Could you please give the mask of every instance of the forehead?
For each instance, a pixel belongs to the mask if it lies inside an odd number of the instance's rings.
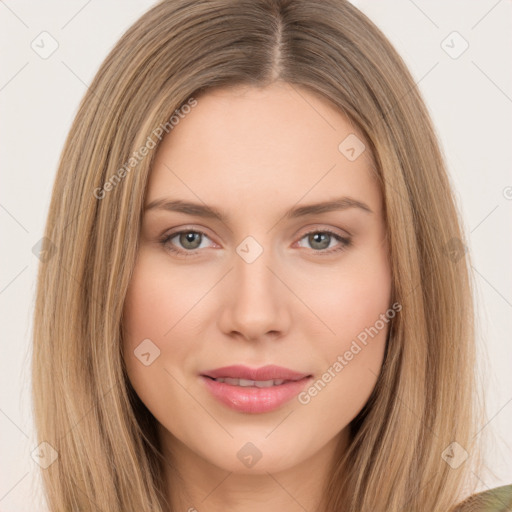
[[[294,204],[304,198],[304,202],[313,202],[343,195],[358,196],[378,210],[380,206],[380,192],[373,175],[373,163],[369,150],[362,150],[364,139],[351,121],[326,99],[294,85],[278,83],[263,89],[245,86],[210,91],[197,98],[197,105],[181,118],[159,146],[150,176],[146,203],[169,194],[185,199],[223,204],[241,211],[254,207],[268,208],[277,203]],[[345,154],[347,140],[361,154],[354,159]]]

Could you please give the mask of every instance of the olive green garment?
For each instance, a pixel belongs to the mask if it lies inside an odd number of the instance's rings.
[[[512,484],[495,488],[472,495],[454,509],[453,512],[512,512]]]

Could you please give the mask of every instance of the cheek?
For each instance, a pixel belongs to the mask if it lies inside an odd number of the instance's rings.
[[[354,418],[367,401],[374,387],[383,362],[387,336],[392,319],[397,314],[391,306],[391,275],[385,250],[381,251],[370,251],[368,257],[357,257],[343,268],[320,282],[309,283],[311,305],[328,328],[323,328],[323,335],[316,334],[317,348],[322,358],[322,372],[311,388],[303,396],[303,403],[314,400],[314,408],[335,425],[345,425]],[[333,406],[340,403],[340,407]]]
[[[323,321],[326,327],[324,336],[320,337],[328,354],[333,348],[337,353],[348,349],[352,340],[359,338],[363,343],[369,329],[377,337],[373,328],[377,323],[377,329],[384,332],[384,339],[389,324],[389,320],[383,324],[381,318],[385,316],[391,305],[391,273],[385,247],[379,250],[373,247],[367,251],[345,260],[341,266],[327,275],[308,282],[309,292],[308,296],[312,308]]]
[[[126,330],[125,347],[127,353],[132,352],[143,339],[160,340],[164,332],[171,328],[173,320],[172,311],[176,308],[177,294],[173,294],[172,290],[164,274],[160,273],[157,266],[147,265],[140,257],[132,277],[125,301],[123,315],[123,324]]]
[[[334,317],[335,325],[334,329],[342,346],[356,339],[364,343],[366,338],[372,334],[372,338],[378,338],[378,334],[375,330],[382,331],[385,337],[389,320],[383,323],[382,318],[387,319],[386,315],[391,305],[391,281],[385,269],[376,269],[359,272],[355,271],[344,284],[343,291],[338,301],[340,308],[338,315]]]
[[[123,311],[123,349],[124,359],[129,379],[140,398],[150,409],[173,406],[170,402],[165,404],[159,401],[170,398],[162,393],[173,381],[172,376],[181,381],[180,376],[175,374],[177,370],[186,374],[187,354],[196,349],[194,344],[200,342],[196,336],[187,337],[187,343],[169,343],[179,330],[181,337],[187,324],[184,317],[198,299],[197,294],[201,287],[189,281],[180,281],[176,274],[172,275],[160,262],[142,249],[139,255],[126,296]],[[172,351],[173,366],[169,368],[169,358]]]
[[[145,338],[155,339],[162,351],[178,330],[182,336],[186,334],[188,315],[204,294],[204,277],[198,273],[169,271],[169,267],[164,258],[159,255],[155,256],[142,248],[132,276],[125,301],[124,308],[123,324],[127,331],[125,346],[127,350],[133,350]],[[181,349],[188,348],[188,352],[192,348],[188,342],[187,345],[175,344],[173,348],[173,357],[178,358],[181,354]],[[193,342],[196,336],[190,336]]]

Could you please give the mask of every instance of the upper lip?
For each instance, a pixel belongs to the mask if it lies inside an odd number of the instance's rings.
[[[206,371],[202,373],[203,376],[207,376],[213,378],[234,378],[258,381],[278,380],[279,379],[296,381],[309,376],[310,374],[299,372],[286,368],[274,365],[269,365],[258,368],[252,368],[242,365],[233,365]]]

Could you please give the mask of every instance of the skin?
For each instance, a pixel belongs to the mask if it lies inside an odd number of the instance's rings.
[[[146,204],[161,198],[181,199],[215,207],[226,215],[227,222],[183,213],[153,209],[145,212],[141,228],[139,253],[124,307],[124,353],[128,374],[135,391],[156,419],[164,451],[169,461],[165,475],[174,508],[185,511],[291,511],[317,510],[336,446],[348,445],[348,425],[367,402],[382,366],[388,323],[305,405],[295,398],[274,411],[256,415],[231,410],[211,396],[199,375],[203,371],[232,364],[259,367],[271,363],[312,374],[316,382],[366,327],[372,326],[391,306],[391,278],[382,199],[368,148],[352,162],[337,147],[351,133],[363,138],[347,119],[324,99],[296,86],[277,82],[268,88],[238,87],[207,92],[159,145],[148,185]],[[293,207],[330,200],[344,195],[365,203],[372,211],[350,208],[291,219],[284,218],[284,212]],[[256,260],[249,264],[235,250],[247,236],[252,236],[264,250]],[[143,339],[150,339],[161,353],[148,367],[133,354]],[[242,463],[236,453],[250,441],[262,455],[251,468]],[[159,239],[180,230],[205,232],[197,239],[175,236],[165,246]],[[347,247],[333,237],[320,238],[327,228],[352,241]],[[181,484],[170,469],[171,460],[183,477]],[[173,254],[168,247],[194,254],[190,256]],[[344,250],[325,255],[328,250],[340,247]],[[315,236],[306,236],[309,231],[321,232]]]

